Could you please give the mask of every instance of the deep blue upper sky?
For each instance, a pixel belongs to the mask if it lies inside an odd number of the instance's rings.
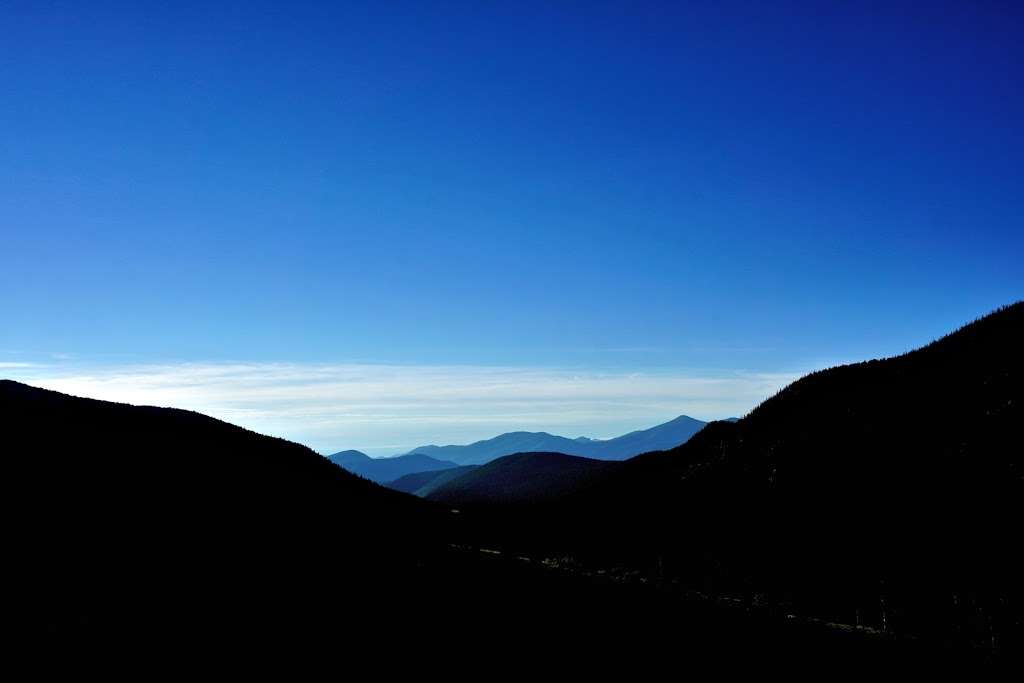
[[[1024,21],[1016,3],[642,3],[166,3],[33,3],[5,3],[0,12],[0,245],[0,362],[55,352],[92,360],[376,360],[397,362],[788,370],[817,362],[870,357],[909,349],[1024,293],[1024,87]]]

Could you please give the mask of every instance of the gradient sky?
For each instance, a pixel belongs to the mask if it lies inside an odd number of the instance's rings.
[[[901,353],[1024,294],[1024,9],[1012,2],[387,3],[54,3],[36,1],[0,5],[0,374],[85,395],[193,408],[330,451],[356,446],[379,454],[430,442],[460,442],[518,428],[607,437],[687,413],[705,419],[743,413],[794,376],[825,364]]]

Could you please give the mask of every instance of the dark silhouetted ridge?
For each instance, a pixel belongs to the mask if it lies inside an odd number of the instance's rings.
[[[547,502],[585,488],[617,471],[622,466],[622,462],[598,460],[556,453],[534,453],[530,452],[505,456],[478,467],[437,487],[426,496],[429,500],[458,505],[488,503],[521,504]]]
[[[1018,303],[992,313],[931,344],[901,356],[822,370],[795,381],[738,422],[712,422],[680,448],[633,458],[614,476],[550,509],[528,531],[523,516],[487,523],[511,536],[599,563],[630,565],[706,592],[774,604],[785,610],[837,622],[1016,652],[1024,648],[1020,524],[1024,516],[1024,449],[1020,444],[1024,417],[1024,304]]]
[[[390,488],[423,497],[425,497],[438,487],[478,467],[474,464],[446,469],[412,473],[399,478],[386,484]]]

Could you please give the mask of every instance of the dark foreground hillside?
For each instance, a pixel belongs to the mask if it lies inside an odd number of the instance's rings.
[[[17,565],[31,588],[23,594],[31,625],[60,633],[83,629],[91,634],[134,632],[137,626],[160,634],[187,625],[189,632],[220,629],[219,623],[241,623],[303,599],[318,599],[317,575],[337,565],[347,579],[388,580],[382,570],[400,572],[432,550],[420,531],[433,525],[430,512],[409,498],[353,476],[303,446],[256,434],[196,413],[79,399],[3,380],[0,392],[5,478],[17,504],[16,548],[20,548]]]
[[[652,674],[668,664],[691,671],[727,663],[847,666],[854,663],[915,665],[936,661],[936,651],[926,644],[850,633],[790,620],[771,612],[724,608],[712,602],[684,602],[676,592],[653,585],[549,567],[541,558],[501,554],[476,546],[453,547],[450,511],[351,476],[302,446],[262,436],[194,413],[78,399],[5,381],[0,383],[4,478],[12,523],[5,545],[9,576],[4,615],[6,630],[30,640],[34,671],[60,663],[76,666],[139,659],[150,673],[205,653],[231,658],[237,668],[298,648],[306,652],[297,662],[329,660],[340,673],[371,665],[385,671],[443,666],[446,676],[477,675],[481,671],[563,672],[575,674],[625,667],[632,676]]]
[[[535,548],[566,554],[593,566],[634,568],[654,580],[671,580],[703,593],[774,606],[785,612],[975,648],[998,657],[1019,658],[1024,650],[1024,590],[1020,524],[1024,519],[1024,303],[995,312],[922,349],[898,357],[829,369],[803,377],[736,423],[713,422],[679,449],[633,458],[611,479],[558,503],[523,514],[488,508],[466,524],[485,537],[502,538],[510,549]]]

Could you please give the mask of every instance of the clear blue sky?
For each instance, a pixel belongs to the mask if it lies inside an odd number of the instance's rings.
[[[1024,9],[1011,2],[891,3],[420,3],[54,3],[5,2],[0,12],[0,363],[75,362],[76,368],[155,363],[387,363],[703,374],[725,371],[790,374],[824,363],[898,353],[1024,294],[1024,20]]]

